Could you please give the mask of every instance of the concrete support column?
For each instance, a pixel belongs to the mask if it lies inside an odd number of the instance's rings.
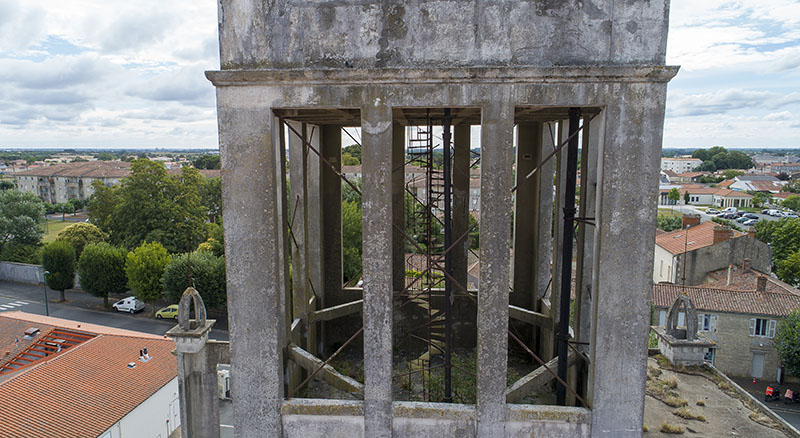
[[[510,297],[510,304],[520,307],[533,310],[536,303],[536,275],[535,262],[539,248],[538,244],[539,212],[538,206],[540,191],[538,175],[534,174],[531,178],[526,179],[527,175],[535,169],[541,161],[542,143],[542,123],[530,122],[518,125],[518,134],[516,164],[516,187],[514,205],[514,234],[513,238],[514,246],[512,271],[513,279],[513,292]]]
[[[330,165],[323,163],[321,172],[322,186],[322,208],[323,224],[322,243],[324,260],[323,267],[323,283],[320,287],[323,295],[323,301],[318,308],[322,308],[327,302],[329,298],[339,296],[343,281],[342,266],[342,222],[341,215],[342,183],[341,179],[334,170],[341,171],[341,151],[342,127],[338,125],[322,125],[321,152]],[[322,337],[324,342],[324,331]]]
[[[306,213],[308,209],[307,176],[308,162],[307,150],[305,143],[308,138],[307,124],[297,122],[287,121],[288,125],[293,128],[295,132],[290,129],[288,136],[289,154],[289,189],[290,199],[288,199],[290,232],[291,236],[290,245],[292,257],[292,297],[293,319],[306,319],[308,303],[308,258],[309,254],[306,238],[308,230]],[[302,136],[295,134],[299,132]]]
[[[391,177],[392,193],[393,223],[401,229],[405,229],[404,218],[405,184],[405,127],[397,123],[392,123],[392,173]],[[405,289],[405,238],[399,230],[393,228],[392,242],[393,290],[398,291]]]
[[[466,233],[469,227],[470,172],[470,124],[461,124],[454,127],[453,143],[454,147],[452,180],[453,184],[452,236],[455,241]],[[453,278],[466,289],[468,276],[468,237],[463,240],[456,244],[452,251],[452,258]],[[459,287],[454,284],[454,289],[458,295]]]
[[[536,175],[539,185],[538,219],[536,273],[536,296],[539,300],[535,310],[550,315],[550,306],[545,306],[543,299],[547,290],[553,287],[552,280],[553,280],[551,260],[553,251],[553,236],[552,232],[554,212],[554,197],[553,180],[557,161],[554,157],[542,165]],[[551,321],[550,327],[539,327],[539,335],[538,352],[541,358],[546,361],[552,358],[555,350],[554,335],[555,331]],[[542,159],[550,155],[556,146],[556,123],[544,123],[542,127],[541,155]]]
[[[285,344],[285,295],[287,286],[285,267],[285,217],[280,213],[284,206],[279,196],[285,185],[280,177],[283,173],[281,158],[286,152],[275,146],[280,144],[278,125],[269,108],[242,107],[243,101],[232,91],[218,88],[218,112],[222,177],[222,192],[225,233],[229,327],[231,341],[232,391],[236,395],[233,404],[233,423],[237,436],[280,436],[282,432],[280,410],[284,394],[283,365],[283,351]]]
[[[362,113],[363,201],[363,250],[364,300],[363,308],[364,320],[364,357],[365,385],[364,398],[365,436],[379,438],[392,436],[392,275],[393,207],[392,184],[392,109],[376,95],[367,95],[364,101],[370,102],[362,107]]]
[[[477,372],[477,412],[478,436],[483,438],[503,436],[506,412],[505,394],[507,370],[510,255],[511,197],[514,108],[508,95],[500,94],[482,107],[481,140],[482,151],[481,175],[480,280],[478,296],[478,308],[477,329],[478,333]]]
[[[307,292],[307,313],[324,307],[324,292],[323,288],[324,268],[324,254],[322,242],[323,224],[322,177],[322,169],[325,165],[317,154],[306,148],[307,174],[306,180],[307,200],[307,248],[307,271],[308,275]],[[320,339],[317,325],[313,324],[308,326],[306,350],[316,355],[321,350]],[[309,125],[309,141],[316,151],[321,151],[321,126]]]
[[[217,362],[210,357],[207,349],[204,345],[198,353],[177,353],[179,382],[181,425],[181,435],[199,438],[220,438]]]
[[[592,335],[593,400],[592,437],[640,437],[643,425],[648,331],[657,206],[654,201],[658,192],[658,178],[665,106],[658,103],[665,101],[666,83],[630,83],[614,85],[614,98],[605,109],[605,138],[599,151],[600,169],[598,180],[597,226],[594,253],[596,270],[593,306]],[[641,175],[638,180],[630,180],[632,174]]]
[[[552,340],[552,350],[543,351],[543,359],[548,360],[554,356],[557,345],[555,337],[560,318],[561,285],[564,226],[564,208],[567,203],[575,201],[565,199],[565,195],[567,180],[566,174],[567,170],[567,147],[563,147],[555,157],[557,166],[556,181],[555,206],[553,216],[552,273],[552,280],[550,297],[551,315],[553,323]],[[557,147],[563,144],[569,136],[569,120],[558,121]]]

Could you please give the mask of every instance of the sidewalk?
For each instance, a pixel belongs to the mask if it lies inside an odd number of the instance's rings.
[[[114,312],[112,308],[106,309],[104,305],[104,299],[83,292],[77,289],[70,289],[65,292],[66,302],[60,302],[60,292],[47,288],[48,302],[98,311]],[[44,286],[12,282],[0,280],[0,295],[7,296],[32,302],[44,303]],[[152,318],[152,314],[157,310],[170,304],[165,302],[153,305],[147,304],[145,310],[132,316],[136,318]],[[224,331],[228,330],[227,318],[217,318],[213,328]],[[128,293],[120,295],[109,296],[109,306],[118,300],[132,294]]]

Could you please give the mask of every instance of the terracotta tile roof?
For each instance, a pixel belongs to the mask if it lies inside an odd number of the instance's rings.
[[[88,162],[78,162],[41,167],[21,172],[17,172],[14,176],[32,176],[55,177],[81,177],[104,178],[120,178],[130,174],[130,163],[119,161],[92,161]]]
[[[733,265],[731,268],[731,282],[728,284],[728,268],[719,269],[708,273],[707,281],[702,285],[706,287],[745,291],[752,291],[756,289],[757,279],[760,275],[767,279],[766,288],[766,292],[781,293],[788,293],[800,296],[800,290],[765,273],[752,269],[748,272],[743,272],[740,265]]]
[[[774,197],[784,199],[788,198],[790,196],[800,196],[800,194],[799,193],[785,192],[778,192],[780,193],[775,193],[771,195]]]
[[[0,383],[0,397],[3,401],[0,411],[0,438],[24,437],[28,438],[97,437],[178,375],[176,359],[171,353],[175,346],[174,342],[162,337],[127,331],[104,328],[94,331],[98,326],[81,324],[81,330],[97,334],[97,336],[46,361],[31,366]],[[40,326],[42,321],[48,321],[57,327],[62,326],[57,318],[38,317],[18,312],[0,314],[0,333],[15,332],[22,326]],[[146,347],[152,359],[145,363],[138,361],[138,351]],[[63,327],[73,329],[78,324],[68,320]],[[136,362],[136,367],[132,369],[127,367],[128,362]]]
[[[713,228],[720,225],[716,223],[709,221],[691,227],[687,230],[680,229],[667,233],[661,234],[656,236],[656,244],[675,255],[712,245],[713,243]],[[733,235],[732,238],[737,238],[747,236],[747,234],[732,230]],[[688,238],[686,234],[688,231]]]
[[[705,172],[699,171],[697,172],[686,172],[677,174],[677,176],[682,177],[692,178],[710,174],[710,172]]]
[[[786,293],[782,293],[747,291],[739,291],[713,288],[697,287],[684,287],[677,285],[661,283],[653,285],[653,306],[661,308],[670,307],[678,296],[684,292],[690,297],[698,310],[733,313],[776,316],[786,316],[793,310],[800,307],[800,296]]]
[[[671,170],[661,170],[661,173],[663,173],[669,177],[675,177],[679,175],[675,172]]]
[[[730,180],[726,180],[722,181],[721,182],[716,184],[717,187],[722,188],[726,188],[728,187],[736,181],[731,179]]]

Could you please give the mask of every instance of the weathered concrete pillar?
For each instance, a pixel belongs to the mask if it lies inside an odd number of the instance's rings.
[[[308,211],[307,175],[308,163],[308,157],[305,144],[308,138],[308,125],[299,122],[287,121],[286,123],[297,132],[290,131],[288,135],[289,155],[289,189],[290,199],[288,199],[289,213],[289,222],[291,237],[290,243],[292,258],[292,297],[293,319],[305,319],[308,306],[308,260],[309,252],[306,244],[308,229],[306,212]]]
[[[551,310],[549,305],[545,306],[543,298],[547,290],[552,287],[553,274],[551,261],[553,252],[553,243],[554,191],[553,182],[557,159],[554,157],[542,165],[536,175],[539,185],[538,222],[536,273],[536,297],[539,301],[535,310],[550,315]],[[555,331],[551,321],[549,327],[539,327],[538,352],[541,358],[546,361],[552,358],[555,350],[554,335]],[[542,129],[541,157],[543,159],[551,154],[557,144],[555,135],[557,127],[555,123],[544,123]]]
[[[322,184],[322,204],[323,230],[321,242],[323,250],[323,283],[319,288],[322,292],[322,302],[317,308],[321,308],[326,305],[328,297],[335,297],[340,295],[343,277],[342,270],[342,223],[341,216],[342,182],[340,177],[334,170],[341,171],[341,151],[342,127],[338,125],[322,125],[321,148],[322,155],[330,164],[322,164],[321,174]],[[324,329],[321,336],[324,346]]]
[[[591,328],[592,281],[593,269],[595,225],[579,221],[576,238],[577,258],[576,264],[574,318],[573,328],[575,333],[576,349],[588,356],[590,352]],[[594,222],[597,197],[598,151],[599,145],[603,140],[604,115],[600,114],[590,123],[586,117],[583,122],[585,126],[582,133],[580,200],[578,217],[585,218],[590,222]],[[578,359],[576,367],[570,369],[569,380],[570,385],[583,395],[587,393],[588,364]],[[568,404],[575,404],[575,397],[569,392],[568,397]]]
[[[592,340],[593,396],[592,437],[640,437],[643,423],[649,314],[656,218],[656,200],[663,126],[666,83],[628,83],[614,85],[614,98],[605,109],[605,137],[599,152],[600,162],[596,236],[594,252],[596,275],[593,299]],[[641,175],[637,180],[629,178],[632,174]]]
[[[326,165],[321,160],[318,155],[306,147],[307,173],[306,182],[307,198],[307,245],[308,249],[307,256],[308,275],[307,302],[307,313],[316,310],[324,306],[324,292],[323,288],[324,268],[324,255],[322,242],[323,224],[322,179],[322,167]],[[314,355],[321,351],[320,338],[317,324],[310,324],[307,328],[307,340],[306,349]],[[309,141],[316,151],[321,151],[321,126],[308,125],[309,133]]]
[[[405,184],[405,127],[398,123],[392,123],[392,174],[391,178],[392,192],[393,223],[402,230],[405,229],[404,218]],[[398,229],[393,229],[392,242],[393,290],[398,291],[405,289],[405,238]]]
[[[565,199],[565,195],[567,180],[566,176],[567,166],[567,147],[563,147],[555,157],[557,166],[556,181],[555,206],[553,216],[552,273],[552,281],[550,297],[551,313],[553,323],[552,340],[553,349],[542,353],[549,357],[541,359],[549,360],[555,352],[557,345],[556,336],[560,318],[562,259],[564,228],[564,208],[567,202],[575,201]],[[569,120],[558,121],[557,147],[563,144],[569,136]]]
[[[246,106],[247,100],[234,89],[218,89],[218,115],[223,184],[222,191],[225,234],[229,327],[231,342],[232,392],[236,394],[233,404],[233,424],[237,436],[281,436],[280,408],[284,392],[283,369],[283,348],[285,344],[285,296],[287,285],[285,278],[285,218],[279,212],[283,206],[279,197],[285,182],[278,177],[283,173],[280,158],[285,153],[275,145],[280,144],[277,123],[269,108]]]
[[[481,177],[480,278],[478,297],[477,398],[478,437],[503,437],[506,412],[505,393],[507,372],[510,254],[511,198],[514,110],[510,97],[498,92],[496,98],[482,107],[481,140]]]
[[[204,325],[193,330],[184,330],[177,326],[170,330],[167,335],[176,341],[176,350],[178,366],[178,378],[180,398],[181,431],[182,435],[200,438],[220,438],[217,364],[215,355],[210,355],[206,345],[209,333],[214,321],[209,319]]]
[[[469,225],[470,172],[470,124],[459,124],[454,127],[454,139],[453,172],[452,176],[453,184],[452,235],[455,241],[467,232]],[[452,258],[453,278],[466,289],[468,276],[468,238],[463,239],[452,248]],[[454,289],[458,295],[459,287],[454,285]]]
[[[392,271],[393,210],[392,183],[392,109],[376,95],[367,95],[362,110],[363,204],[363,256],[364,292],[364,361],[365,383],[364,400],[365,436],[379,438],[392,436]]]
[[[538,175],[534,174],[531,178],[526,178],[539,164],[541,160],[542,144],[542,123],[534,122],[519,124],[517,129],[516,186],[514,205],[514,248],[512,269],[513,281],[513,292],[510,297],[510,304],[516,306],[533,310],[536,303],[536,260],[538,251],[539,211],[538,207],[540,191]]]

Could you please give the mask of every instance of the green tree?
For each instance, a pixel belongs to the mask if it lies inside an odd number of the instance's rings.
[[[105,232],[111,232],[114,218],[113,213],[121,202],[119,186],[108,187],[99,180],[94,180],[91,185],[93,192],[89,199],[87,204],[89,221]]]
[[[469,248],[475,250],[479,249],[480,242],[479,239],[479,225],[476,225],[477,221],[474,216],[470,212],[469,216],[469,220],[468,229],[473,230],[469,232]]]
[[[128,286],[133,292],[136,297],[145,302],[153,302],[161,298],[163,287],[161,280],[166,266],[169,262],[169,256],[166,249],[159,242],[152,242],[143,244],[127,254],[125,266],[126,275],[128,280]]]
[[[690,197],[690,193],[687,191],[685,191],[683,196],[684,200],[684,204],[689,204],[691,198]]]
[[[104,161],[111,161],[115,159],[115,157],[112,153],[108,152],[103,152],[96,155],[97,160]]]
[[[657,228],[667,232],[673,231],[681,228],[682,220],[681,222],[681,217],[672,215],[657,215]]]
[[[215,223],[221,220],[222,207],[221,194],[221,180],[218,176],[214,178],[208,178],[204,180],[199,190],[201,202],[207,212],[209,222]]]
[[[342,201],[342,243],[343,273],[345,282],[360,278],[360,274],[362,269],[362,212],[360,204],[352,201]]]
[[[76,258],[80,259],[84,247],[89,244],[103,242],[107,237],[98,226],[88,223],[76,223],[68,226],[58,233],[56,240],[60,240],[69,242],[75,250]]]
[[[13,182],[5,180],[0,180],[0,190],[4,191],[13,189],[15,186]]]
[[[784,281],[795,286],[800,286],[800,251],[796,251],[788,256],[787,258],[776,262],[777,271],[776,273],[779,278]]]
[[[792,181],[791,181],[784,185],[781,189],[782,192],[796,193],[800,193],[800,179]]]
[[[218,308],[225,305],[227,299],[226,290],[226,280],[225,261],[224,257],[217,257],[206,251],[196,251],[188,254],[173,255],[165,269],[162,280],[167,297],[173,302],[177,302],[187,287],[193,286],[200,294],[205,304],[210,308]]]
[[[764,205],[768,204],[772,202],[772,198],[771,194],[762,192],[752,192],[753,198],[752,202],[754,207],[759,208]]]
[[[119,188],[115,189],[118,199],[110,215],[109,227],[111,242],[128,248],[136,247],[144,242],[160,242],[170,252],[175,253],[194,248],[205,239],[203,225],[207,218],[207,213],[201,203],[199,189],[203,182],[203,177],[195,168],[183,167],[179,175],[170,176],[161,163],[141,159],[133,162],[131,166],[131,174],[121,180]]]
[[[39,243],[43,234],[40,224],[44,220],[45,209],[42,201],[32,193],[22,193],[15,190],[0,191],[0,251],[2,251],[5,245],[10,243],[20,245],[34,245]]]
[[[732,179],[738,176],[744,175],[744,172],[740,170],[730,169],[726,169],[728,170],[723,171],[722,176],[723,174],[724,179]]]
[[[796,211],[800,210],[800,195],[790,195],[782,202],[782,206],[790,209]]]
[[[192,163],[195,168],[200,169],[220,169],[220,156],[217,154],[206,154],[198,157]]]
[[[791,376],[800,374],[800,309],[795,309],[782,320],[778,324],[776,335],[773,342],[781,359],[783,365]]]
[[[83,291],[95,296],[104,298],[105,307],[109,306],[109,294],[121,294],[127,290],[127,278],[125,269],[126,263],[126,251],[106,243],[105,242],[87,244],[78,260],[78,271],[80,285]]]
[[[65,290],[74,286],[75,267],[76,263],[74,248],[67,241],[54,241],[45,245],[42,251],[42,268],[50,273],[44,277],[49,288],[59,291],[61,301],[65,301]]]
[[[679,189],[674,187],[668,192],[667,198],[677,203],[680,199],[681,195]]]

